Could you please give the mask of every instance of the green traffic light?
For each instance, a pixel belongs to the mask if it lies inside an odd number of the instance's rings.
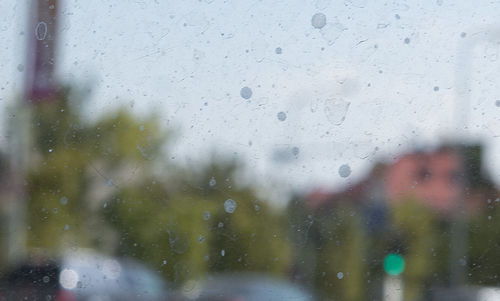
[[[404,271],[405,266],[405,262],[402,256],[398,254],[392,253],[386,256],[384,260],[384,271],[390,275],[396,276],[400,274]]]

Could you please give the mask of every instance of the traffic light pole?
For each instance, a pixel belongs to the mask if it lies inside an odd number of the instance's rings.
[[[383,300],[386,301],[402,301],[404,296],[404,290],[403,281],[401,277],[402,276],[385,275],[383,286]]]

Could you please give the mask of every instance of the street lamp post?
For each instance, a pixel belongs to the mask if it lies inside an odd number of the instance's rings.
[[[490,27],[481,29],[467,37],[465,33],[461,35],[464,39],[458,48],[457,63],[457,68],[455,72],[456,106],[455,109],[455,127],[458,133],[466,130],[468,125],[468,114],[470,103],[470,81],[469,77],[472,70],[472,55],[473,51],[478,44],[485,42],[500,41],[500,28]],[[465,285],[467,261],[467,240],[466,201],[466,189],[468,182],[466,171],[464,144],[458,148],[459,159],[461,163],[461,168],[462,174],[460,183],[462,187],[460,196],[455,204],[452,216],[452,221],[450,229],[451,235],[449,264],[450,274],[450,285],[454,287]]]

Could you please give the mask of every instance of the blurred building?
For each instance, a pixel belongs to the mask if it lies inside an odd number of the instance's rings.
[[[365,295],[378,300],[382,300],[385,275],[382,262],[388,253],[397,253],[405,258],[406,266],[402,278],[404,282],[404,300],[425,300],[424,296],[430,293],[432,287],[449,286],[456,275],[465,271],[474,271],[475,265],[481,263],[488,266],[497,261],[497,254],[484,256],[484,244],[491,248],[488,242],[498,237],[496,227],[491,222],[496,221],[492,204],[498,203],[499,194],[483,163],[483,149],[481,145],[444,145],[433,149],[415,150],[404,153],[388,161],[376,163],[364,178],[339,191],[317,189],[306,195],[299,196],[292,201],[288,209],[296,261],[293,272],[294,280],[316,289],[326,297],[333,296],[340,300],[362,300]],[[477,278],[496,275],[496,271],[480,274]],[[340,270],[343,283],[338,282]],[[469,215],[465,222],[462,212]],[[462,267],[457,273],[455,266]]]
[[[360,205],[389,204],[395,204],[409,199],[413,199],[444,215],[451,213],[461,198],[464,198],[467,211],[474,212],[479,210],[485,205],[488,198],[498,198],[498,192],[483,166],[482,145],[457,146],[451,145],[444,145],[438,148],[430,150],[417,150],[399,155],[390,163],[376,163],[366,177],[342,190],[332,192],[319,189],[313,191],[305,197],[306,205],[309,209],[332,206],[337,202],[344,201]]]

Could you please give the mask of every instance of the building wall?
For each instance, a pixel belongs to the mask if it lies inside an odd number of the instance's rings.
[[[440,212],[449,212],[454,208],[454,204],[458,201],[461,196],[463,188],[459,180],[462,173],[461,163],[459,154],[453,150],[438,151],[429,153],[412,153],[404,155],[393,164],[388,166],[385,175],[384,187],[387,198],[389,202],[396,202],[401,201],[404,197],[413,196],[420,200],[432,208]]]

